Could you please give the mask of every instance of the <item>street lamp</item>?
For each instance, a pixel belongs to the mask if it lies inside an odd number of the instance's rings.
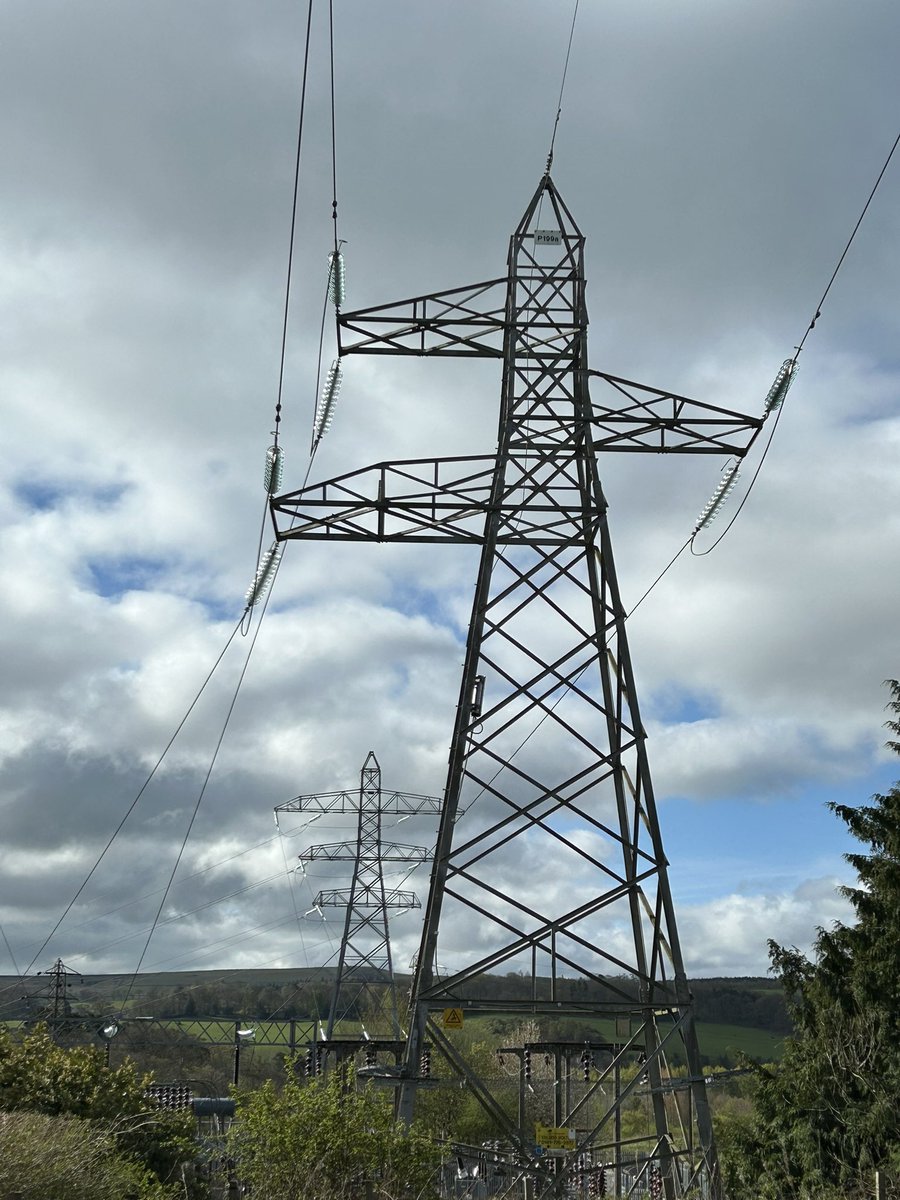
[[[120,1031],[118,1022],[114,1019],[110,1018],[102,1025],[97,1029],[97,1035],[102,1039],[105,1044],[105,1065],[109,1068],[110,1062],[111,1041]]]
[[[251,1028],[240,1029],[239,1023],[235,1022],[235,1029],[234,1051],[233,1068],[233,1083],[236,1088],[239,1082],[241,1045],[245,1042],[251,1041],[255,1035],[255,1029]]]

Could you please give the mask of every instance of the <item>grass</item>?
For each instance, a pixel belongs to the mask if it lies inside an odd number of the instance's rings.
[[[758,1061],[772,1062],[780,1058],[784,1040],[783,1035],[748,1027],[707,1023],[698,1023],[697,1030],[701,1056],[705,1062],[734,1064],[741,1053]]]

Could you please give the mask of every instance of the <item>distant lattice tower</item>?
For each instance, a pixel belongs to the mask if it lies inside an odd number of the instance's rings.
[[[38,976],[43,975],[47,982],[46,988],[42,995],[33,996],[29,999],[43,999],[43,1004],[40,1010],[40,1018],[46,1021],[54,1036],[59,1031],[65,1028],[72,1015],[71,1005],[68,996],[70,978],[82,979],[79,974],[64,964],[61,959],[57,959],[53,967],[44,972],[38,972]]]
[[[400,1115],[412,1116],[425,1039],[446,1057],[480,1102],[502,1138],[512,1142],[535,1196],[562,1196],[582,1161],[622,1163],[620,1112],[639,1094],[647,1096],[654,1131],[638,1150],[669,1198],[705,1180],[711,1197],[721,1195],[711,1122],[653,790],[598,468],[600,452],[744,455],[762,421],[588,369],[583,237],[547,173],[510,240],[507,274],[481,283],[338,316],[340,352],[496,359],[503,366],[496,454],[381,463],[272,500],[278,538],[466,543],[481,548],[441,821],[413,989],[413,1010],[399,1097]],[[547,1053],[559,1076],[544,1124],[578,1131],[567,1157],[551,1161],[536,1150],[534,1128],[499,1085],[465,1056],[440,1014],[520,1013],[522,1018],[593,1019],[605,1049],[577,1089],[570,1088],[569,1051]],[[499,1001],[485,977],[500,972],[526,978],[527,996]],[[669,1078],[668,1061],[674,1050],[688,1066],[680,1083]],[[603,393],[601,402],[588,394],[591,379]],[[434,971],[440,930],[442,970]],[[520,1048],[522,1078],[531,1053]]]
[[[430,858],[427,848],[383,841],[382,818],[386,815],[410,816],[421,813],[438,814],[441,803],[435,798],[382,790],[380,768],[373,751],[369,753],[362,768],[358,793],[340,792],[301,796],[276,808],[276,812],[358,813],[357,841],[310,846],[298,856],[305,863],[320,861],[353,862],[351,887],[319,891],[313,900],[316,908],[334,907],[347,909],[340,946],[336,979],[325,1032],[325,1041],[333,1041],[342,1022],[359,1010],[364,998],[374,1004],[389,1029],[372,1028],[371,1032],[398,1040],[402,1037],[390,941],[389,912],[422,907],[415,892],[385,887],[384,863],[419,865]]]

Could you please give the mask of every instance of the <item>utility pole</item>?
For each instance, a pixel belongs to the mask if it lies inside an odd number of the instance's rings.
[[[531,1018],[591,1018],[616,1035],[613,1074],[643,1058],[655,1132],[645,1152],[669,1199],[705,1181],[713,1200],[721,1195],[712,1128],[646,748],[598,465],[600,453],[664,453],[743,456],[763,421],[588,368],[583,237],[548,172],[542,179],[510,241],[506,274],[476,284],[338,316],[339,352],[495,359],[502,370],[497,450],[489,455],[382,463],[272,499],[279,540],[457,542],[481,548],[441,818],[413,990],[413,1008],[399,1097],[401,1117],[413,1115],[421,1049],[427,1039],[451,1062],[502,1137],[513,1144],[536,1197],[564,1195],[579,1156],[608,1140],[639,1076],[598,1100],[569,1160],[549,1169],[501,1091],[457,1047],[441,1013],[517,1012]],[[685,1139],[664,1083],[673,1051],[685,1061],[697,1137]],[[528,995],[510,1004],[485,985],[498,971],[526,977]],[[450,929],[469,950],[441,957],[447,973],[435,971],[438,932]]]
[[[425,813],[439,814],[441,806],[437,798],[382,790],[380,766],[371,750],[361,768],[359,793],[339,792],[300,796],[276,808],[276,812],[354,813],[358,814],[357,841],[310,846],[299,855],[301,862],[353,862],[351,887],[320,891],[314,898],[314,908],[331,907],[346,909],[335,983],[325,1033],[325,1048],[339,1049],[337,1043],[348,1039],[334,1036],[342,1022],[359,1012],[361,1002],[367,995],[374,999],[384,1027],[371,1030],[379,1039],[388,1038],[396,1054],[403,1047],[389,930],[389,911],[422,907],[415,892],[385,886],[383,867],[386,862],[417,866],[429,860],[427,848],[382,840],[382,820],[385,815],[408,817]]]

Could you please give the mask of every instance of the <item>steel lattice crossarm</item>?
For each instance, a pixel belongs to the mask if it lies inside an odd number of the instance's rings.
[[[500,495],[493,495],[496,456],[482,456],[386,461],[275,498],[271,506],[280,540],[453,542],[483,544],[485,518],[497,512],[506,517],[497,532],[498,544],[561,544],[577,514],[581,496],[579,479],[554,461],[560,432],[559,417],[531,413],[531,435]],[[591,438],[594,451],[692,454],[745,456],[763,423],[761,418],[742,417],[729,411],[598,372],[588,373],[607,382],[621,402],[620,407],[591,407]],[[525,513],[519,497],[522,486],[537,490]]]
[[[417,353],[439,358],[503,347],[496,454],[489,457],[388,462],[276,498],[271,505],[279,538],[469,542],[481,546],[436,848],[414,980],[410,1029],[397,1106],[404,1120],[413,1115],[423,1045],[431,1042],[478,1100],[532,1177],[534,1198],[564,1196],[578,1156],[610,1142],[619,1126],[623,1098],[594,1087],[578,1111],[577,1154],[548,1170],[503,1083],[486,1078],[438,1015],[497,1012],[497,973],[525,978],[528,995],[501,1004],[524,1021],[551,1012],[558,1018],[589,1014],[624,1028],[609,1069],[615,1073],[643,1055],[655,1130],[651,1154],[669,1199],[701,1183],[711,1200],[721,1197],[711,1121],[651,777],[599,469],[601,452],[744,455],[762,421],[588,369],[583,236],[550,177],[544,176],[510,240],[503,306],[493,298],[500,281],[484,286],[485,308],[476,314],[479,287],[341,316],[342,353]],[[663,1086],[675,1047],[687,1065],[690,1121]],[[588,394],[591,381],[602,391],[602,404]],[[436,969],[439,931],[443,970]]]
[[[421,909],[421,902],[415,892],[398,889],[385,889],[383,893],[370,886],[358,889],[354,894],[350,889],[332,889],[319,891],[314,900],[315,906],[348,907],[352,904],[358,909]]]
[[[330,814],[358,813],[360,809],[360,795],[358,791],[339,791],[298,796],[274,809],[276,813],[307,812]],[[381,789],[379,806],[382,814],[408,816],[423,814],[439,815],[441,811],[441,799],[434,797]]]
[[[747,453],[764,422],[762,417],[750,417],[728,409],[701,402],[591,369],[587,373],[589,378],[605,382],[609,386],[604,391],[605,404],[591,397],[591,440],[595,451],[719,454],[741,457]]]
[[[271,506],[280,539],[377,540],[482,542],[484,519],[498,504],[510,511],[521,508],[515,498],[519,480],[508,478],[505,494],[491,495],[496,456],[387,461],[276,497]],[[762,427],[763,419],[584,367],[571,373],[569,384],[551,390],[532,385],[528,408],[527,452],[520,466],[525,486],[542,477],[548,513],[564,513],[579,502],[579,482],[551,469],[552,454],[571,437],[570,411],[576,386],[586,401],[587,437],[595,451],[745,456]],[[463,354],[503,357],[502,338],[507,327],[503,306],[475,308],[476,299],[486,303],[501,285],[508,289],[506,278],[341,315],[338,322],[341,354],[397,354],[458,357]],[[554,295],[543,295],[530,320],[527,345],[517,347],[516,368],[523,382],[549,378],[556,363],[571,369],[570,342],[573,332],[561,289]],[[537,518],[535,503],[529,505],[532,520],[507,523],[499,538],[507,544],[562,537],[562,523]],[[517,279],[525,306],[537,296],[542,273],[520,269]],[[603,383],[603,400],[589,398],[584,377]],[[564,234],[565,256],[571,261],[574,247]],[[356,341],[344,342],[344,332],[360,335]],[[484,342],[491,333],[497,345]]]
[[[358,843],[343,842],[314,845],[309,847],[299,855],[300,861],[307,862],[319,860],[344,861],[357,861],[359,848]],[[425,847],[388,842],[381,842],[379,857],[382,862],[388,861],[412,863],[424,863],[430,856]]]
[[[344,314],[339,324],[339,353],[362,351],[370,354],[468,356],[503,358],[502,344],[505,321],[506,277]],[[360,339],[347,346],[343,341],[343,330],[357,335]]]

